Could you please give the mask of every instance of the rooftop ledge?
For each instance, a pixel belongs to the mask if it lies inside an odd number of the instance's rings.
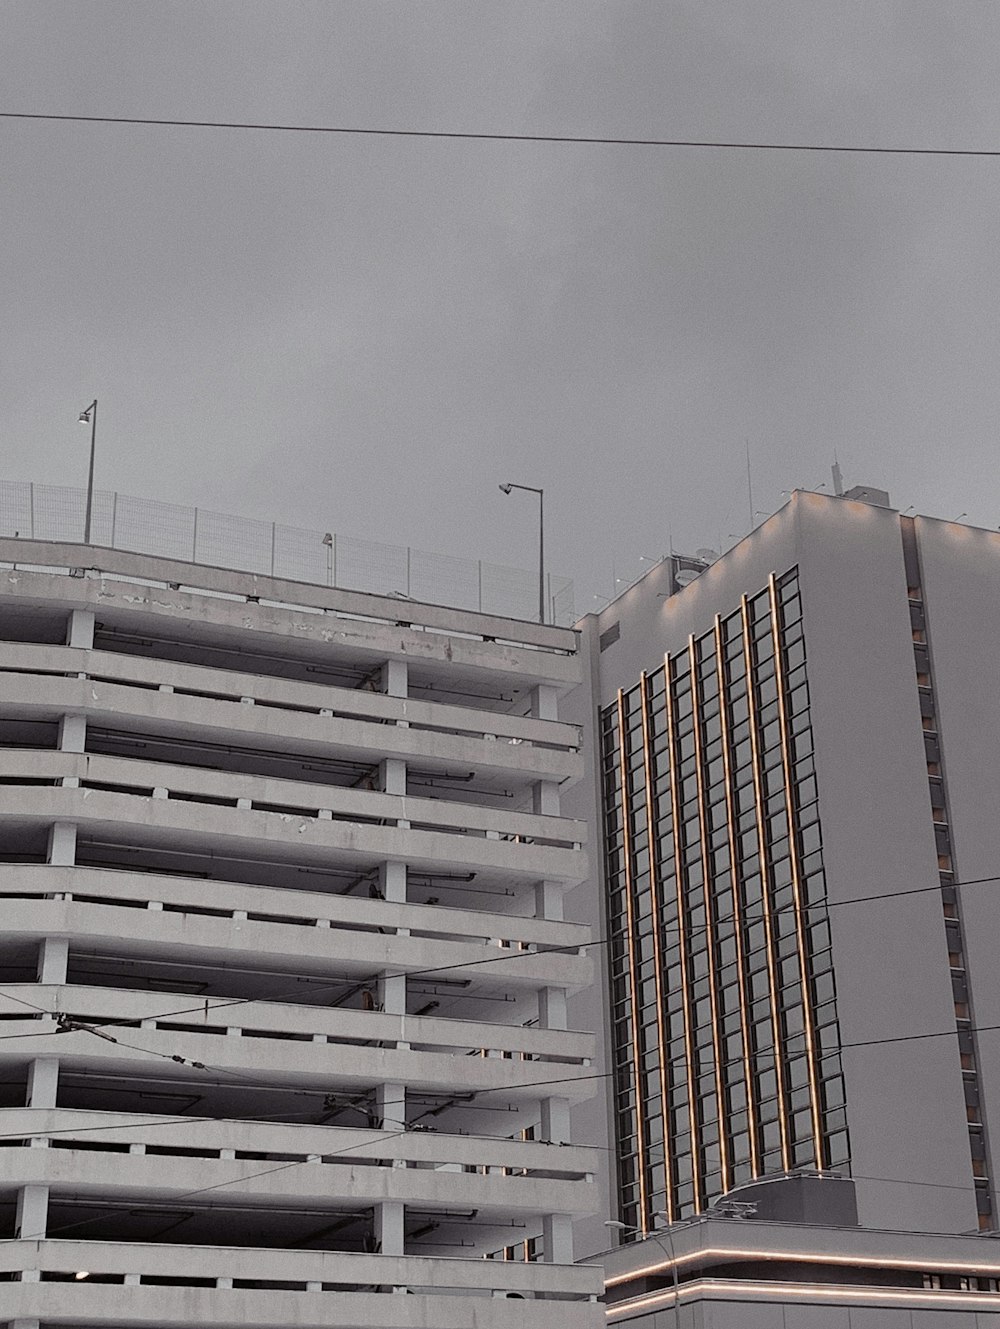
[[[494,564],[480,559],[444,555],[423,550],[185,506],[100,489],[94,490],[89,528],[86,521],[87,497],[86,489],[0,479],[0,536],[59,543],[76,543],[87,530],[89,545],[284,578],[288,581],[350,590],[425,604],[433,604],[515,620],[536,620],[539,590],[538,571]],[[572,580],[547,572],[545,580],[546,621],[568,627],[576,621]]]
[[[95,574],[143,585],[318,614],[332,614],[342,618],[403,627],[426,632],[530,649],[549,654],[574,655],[578,650],[578,633],[574,630],[471,610],[420,602],[407,597],[341,589],[249,571],[242,571],[154,555],[79,543],[0,536],[0,565],[16,570],[59,573],[80,578]]]

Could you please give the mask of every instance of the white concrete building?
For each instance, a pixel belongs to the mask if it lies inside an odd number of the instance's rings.
[[[571,1001],[571,1021],[600,1025],[603,1060],[614,1073],[603,1098],[574,1110],[574,1130],[611,1148],[602,1216],[649,1240],[669,1220],[679,1233],[752,1181],[818,1171],[854,1180],[858,1227],[845,1239],[852,1251],[864,1246],[863,1231],[986,1236],[1000,1227],[1000,989],[995,956],[1000,929],[1000,817],[998,813],[1000,533],[893,511],[884,493],[859,490],[840,498],[801,491],[751,535],[678,588],[674,560],[666,559],[582,627],[585,682],[563,711],[592,731],[590,780],[571,792],[563,807],[603,826],[605,846],[571,908],[610,938],[602,1010],[591,992]],[[922,1289],[941,1310],[932,1318],[924,1303],[885,1302],[884,1319],[848,1318],[850,1291],[829,1300],[843,1311],[731,1322],[798,1325],[912,1324],[971,1325],[997,1313],[996,1286],[949,1288],[985,1298],[961,1320],[957,1302],[931,1296],[948,1282]],[[655,1324],[674,1325],[672,1288],[660,1285],[656,1302],[613,1310],[616,1324],[656,1310]],[[919,1241],[900,1235],[899,1257],[934,1278]],[[978,1278],[968,1243],[946,1278]],[[584,1222],[581,1250],[607,1245],[608,1229]],[[995,1281],[997,1258],[988,1235],[981,1249]],[[681,1298],[699,1327],[693,1290]]]
[[[557,699],[582,677],[573,631],[79,545],[0,539],[0,1322],[14,1328],[301,1329],[583,1329],[603,1322],[600,1270],[573,1264],[572,1222],[593,1208],[598,1152],[569,1143],[569,1111],[601,1085],[591,1035],[567,1029],[567,997],[592,982],[589,928],[564,920],[563,895],[585,877],[584,826],[559,814],[559,789],[582,774],[578,729],[557,719]]]

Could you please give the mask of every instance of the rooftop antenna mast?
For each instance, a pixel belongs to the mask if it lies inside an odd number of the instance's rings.
[[[835,458],[832,470],[832,476],[834,489],[834,493],[838,496],[842,496],[844,491],[843,486],[841,469],[835,452]]]
[[[749,439],[745,439],[747,483],[748,489],[749,521],[749,530],[753,531],[755,522],[755,512],[752,488],[751,458],[750,454]]]

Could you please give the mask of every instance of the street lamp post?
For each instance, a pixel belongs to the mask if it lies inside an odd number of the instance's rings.
[[[741,1202],[722,1198],[700,1214],[677,1225],[671,1223],[667,1214],[661,1210],[653,1214],[653,1218],[666,1220],[666,1226],[658,1227],[647,1233],[636,1227],[617,1220],[606,1220],[604,1226],[641,1238],[654,1240],[668,1256],[671,1264],[674,1299],[673,1308],[675,1325],[680,1329],[679,1275],[673,1238],[673,1226],[689,1226],[706,1218],[717,1217],[741,1219],[751,1219],[757,1212],[758,1206],[756,1202]],[[662,1245],[661,1237],[667,1238],[667,1246]]]
[[[515,489],[537,494],[539,498],[539,605],[538,622],[544,624],[546,621],[545,568],[544,549],[544,492],[542,488],[518,484],[512,482],[499,485],[500,490],[508,495]]]
[[[97,398],[84,410],[79,414],[78,423],[91,423],[91,440],[86,505],[84,535],[84,545],[89,544],[91,539],[91,531],[93,496],[97,420]]]
[[[617,1220],[607,1220],[604,1225],[631,1235],[653,1239],[668,1256],[671,1266],[673,1289],[673,1316],[677,1329],[680,1329],[679,1276],[671,1228],[669,1221],[666,1227],[653,1229],[648,1235],[637,1228]],[[668,1245],[664,1246],[659,1237],[666,1236]],[[657,1214],[653,1217],[666,1217],[666,1215]]]
[[[327,580],[328,586],[333,586],[334,582],[335,537],[332,533],[328,532],[323,537],[322,542],[327,551]]]

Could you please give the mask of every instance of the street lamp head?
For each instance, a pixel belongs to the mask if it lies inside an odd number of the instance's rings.
[[[332,547],[333,543],[333,537],[332,533],[328,532],[322,537],[322,544],[328,547]]]
[[[508,495],[511,493],[512,488],[512,484],[506,483],[508,484],[501,483],[498,488],[503,492]]]
[[[91,408],[88,408],[81,412],[78,418],[78,423],[90,423],[91,419]]]

